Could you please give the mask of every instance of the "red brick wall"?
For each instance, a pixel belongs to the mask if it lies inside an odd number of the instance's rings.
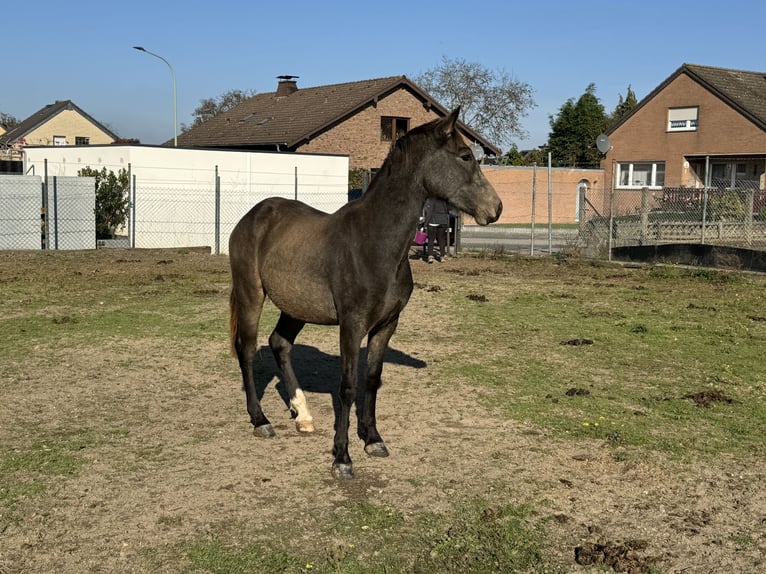
[[[535,204],[535,223],[548,223],[548,167],[514,167],[482,166],[483,172],[495,189],[503,202],[503,212],[498,223],[508,223],[527,224],[532,222],[532,199],[534,190]],[[604,171],[596,169],[582,169],[552,168],[551,173],[551,223],[575,223],[577,215],[577,204],[578,184],[583,180],[587,182],[589,200],[594,196],[600,197],[604,192]]]
[[[391,147],[391,142],[381,140],[380,133],[381,116],[389,116],[410,118],[410,129],[439,117],[435,112],[426,110],[421,101],[405,89],[400,89],[388,96],[379,100],[376,106],[372,105],[300,147],[298,151],[309,153],[326,153],[349,154],[349,169],[361,168],[366,169],[379,168],[385,159]]]

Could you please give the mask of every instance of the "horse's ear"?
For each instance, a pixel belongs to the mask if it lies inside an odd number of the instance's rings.
[[[446,136],[451,136],[455,129],[456,124],[459,116],[460,110],[460,106],[458,106],[446,117],[445,117],[441,123],[441,126]]]

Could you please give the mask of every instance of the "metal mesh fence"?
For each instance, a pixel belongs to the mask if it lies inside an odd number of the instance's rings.
[[[51,177],[46,180],[38,176],[0,176],[0,249],[90,249],[95,248],[94,179],[89,177]]]
[[[766,216],[766,192],[750,187],[737,188],[713,188],[699,189],[677,188],[626,190],[615,190],[612,213],[612,247],[676,243],[694,243],[754,249],[766,249]]]
[[[96,186],[94,177],[64,176],[0,176],[0,250],[39,249],[91,249],[98,247],[175,248],[208,246],[215,253],[227,253],[230,232],[242,216],[259,201],[274,196],[297,199],[325,212],[335,211],[348,201],[347,173],[300,170],[270,171],[219,170],[216,166],[205,169],[174,170],[153,168],[151,176],[143,175],[139,168],[129,178],[129,189],[125,190],[125,198],[129,203],[129,215],[110,238],[96,238]],[[45,168],[62,172],[65,167],[48,163]],[[108,166],[106,170],[117,171],[123,166]]]
[[[615,189],[605,198],[585,198],[585,216],[581,219],[580,244],[594,257],[607,257],[613,248],[621,247],[669,244],[700,244],[766,250],[766,191],[750,185],[736,188],[718,187],[699,189],[684,188],[640,189]]]

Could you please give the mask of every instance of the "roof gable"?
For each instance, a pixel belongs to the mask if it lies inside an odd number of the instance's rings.
[[[117,135],[90,116],[70,100],[59,100],[52,104],[47,105],[19,123],[12,129],[0,136],[0,144],[11,144],[25,136],[40,127],[65,110],[71,110],[76,112],[85,119],[107,134],[113,139],[117,139]]]
[[[716,96],[733,109],[745,116],[762,130],[766,131],[766,73],[697,65],[685,63],[644,98],[624,117],[606,133],[611,134],[632,117],[683,73]]]
[[[448,111],[404,75],[345,83],[258,94],[242,102],[230,110],[221,113],[178,136],[178,145],[195,147],[248,146],[280,146],[291,149],[313,138],[397,90],[405,89],[442,116],[446,116]],[[495,152],[500,153],[492,144],[463,124],[459,128],[476,141]]]

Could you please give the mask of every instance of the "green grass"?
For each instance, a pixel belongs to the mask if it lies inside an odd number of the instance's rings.
[[[474,267],[446,266],[426,280],[443,284],[429,299],[446,316],[437,358],[428,358],[428,384],[468,383],[488,410],[578,445],[585,439],[601,440],[617,459],[641,457],[653,451],[693,462],[732,458],[759,465],[766,454],[766,370],[761,359],[766,337],[766,301],[763,278],[713,270],[666,267],[624,269],[617,265],[561,259],[509,257],[498,261],[476,260]],[[142,547],[136,555],[149,570],[225,573],[278,572],[360,573],[559,572],[546,541],[547,518],[543,501],[502,500],[499,493],[481,498],[457,492],[443,512],[403,511],[404,505],[382,506],[367,500],[350,500],[316,519],[311,536],[295,526],[289,508],[277,523],[259,524],[256,499],[246,502],[255,508],[204,530],[181,510],[169,510],[157,519],[158,526],[184,542]],[[11,265],[0,265],[0,327],[1,383],[5,392],[22,392],[48,363],[65,362],[67,353],[92,352],[102,339],[117,347],[150,338],[168,345],[226,349],[228,277],[225,260],[214,258],[183,260],[177,255],[136,252],[110,263],[96,254],[26,254]],[[24,519],[27,502],[44,504],[82,472],[91,447],[120,439],[125,421],[95,419],[88,420],[93,430],[81,428],[54,431],[41,425],[15,429],[0,447],[0,531]],[[117,454],[111,463],[118,470],[141,477],[177,454],[152,442]],[[216,355],[203,358],[214,385],[225,368],[235,390],[234,360]],[[754,529],[743,528],[728,538],[742,548],[757,548],[765,539]],[[733,400],[700,407],[686,396],[713,390]],[[417,348],[414,331],[401,328],[393,343]],[[262,323],[264,341],[279,312],[267,304]],[[120,368],[139,368],[152,358],[118,356]],[[211,428],[190,430],[186,446],[204,441]],[[326,336],[308,326],[301,343]],[[65,427],[70,421],[47,421],[55,428]]]
[[[4,447],[0,453],[0,533],[9,524],[18,522],[20,518],[15,510],[20,500],[55,494],[62,479],[76,477],[86,462],[80,453],[100,441],[92,431],[87,429],[77,429],[69,432],[52,433],[30,445],[13,448]],[[39,436],[44,434],[38,429],[35,434]]]
[[[306,544],[269,546],[249,542],[241,546],[226,544],[217,539],[190,543],[183,550],[194,571],[227,574],[258,572],[282,573],[307,572],[326,574],[445,573],[525,572],[552,573],[559,571],[545,561],[542,551],[544,532],[540,526],[529,526],[530,509],[524,506],[492,505],[481,498],[457,503],[451,512],[444,514],[423,512],[406,518],[395,510],[364,502],[342,508],[335,520],[325,525],[319,525],[313,550],[308,550]]]
[[[727,455],[746,458],[766,454],[762,437],[766,435],[766,408],[762,351],[766,335],[765,323],[750,318],[761,314],[764,302],[762,280],[713,270],[687,270],[672,268],[655,268],[630,274],[632,280],[626,283],[624,270],[584,266],[585,275],[577,284],[552,283],[547,287],[489,294],[485,303],[474,302],[457,292],[453,297],[454,317],[462,343],[452,359],[439,364],[444,376],[470,381],[479,390],[485,404],[503,412],[506,416],[554,431],[558,436],[600,438],[615,446],[638,446],[693,459]],[[699,407],[685,395],[714,390],[733,400]],[[506,353],[482,353],[487,331],[505,344]],[[593,341],[587,345],[566,345],[576,339]],[[566,395],[571,388],[581,392]]]

